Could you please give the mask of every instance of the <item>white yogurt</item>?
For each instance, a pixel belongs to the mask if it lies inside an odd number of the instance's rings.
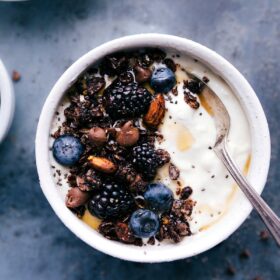
[[[157,147],[167,150],[171,156],[171,162],[175,164],[180,170],[180,174],[179,183],[181,187],[190,186],[193,190],[192,199],[196,201],[192,217],[190,224],[192,232],[196,233],[207,228],[218,221],[226,212],[233,201],[237,187],[225,168],[214,152],[211,148],[215,144],[216,134],[214,120],[204,107],[200,105],[199,109],[195,110],[185,103],[183,92],[183,81],[188,78],[185,72],[179,69],[176,72],[178,87],[178,96],[172,96],[173,103],[167,101],[166,106],[168,110],[162,125],[159,130],[163,134],[164,142],[157,143]],[[244,114],[235,96],[228,86],[218,77],[199,63],[191,59],[184,57],[185,58],[173,59],[178,63],[186,70],[195,74],[200,77],[207,76],[210,80],[208,84],[217,94],[225,105],[229,113],[231,120],[231,127],[228,139],[228,145],[229,151],[233,158],[237,163],[241,170],[247,171],[250,161],[250,137],[248,123]],[[167,166],[164,166],[159,172],[160,180],[172,188],[174,192],[178,186],[177,182],[169,179]]]
[[[157,178],[171,188],[175,193],[180,184],[182,188],[186,186],[191,186],[193,193],[191,197],[196,203],[190,223],[192,232],[195,234],[202,230],[207,230],[208,227],[218,222],[227,211],[235,199],[235,194],[238,189],[234,182],[221,162],[210,147],[214,145],[216,137],[216,131],[213,118],[207,111],[204,106],[200,106],[197,110],[192,109],[184,100],[183,89],[183,80],[187,79],[186,73],[180,69],[183,68],[195,74],[200,77],[207,76],[210,80],[208,84],[216,93],[225,105],[231,118],[231,127],[228,139],[228,149],[233,158],[244,172],[248,169],[250,161],[250,138],[248,122],[237,99],[229,87],[217,76],[203,65],[187,57],[174,58],[171,53],[172,59],[182,67],[177,67],[176,75],[178,90],[178,96],[171,95],[173,103],[166,101],[167,112],[164,119],[163,124],[159,127],[159,131],[163,134],[164,140],[156,143],[156,147],[166,149],[171,154],[171,162],[179,168],[180,172],[180,178],[176,181],[170,180],[168,173],[168,164],[160,169]],[[58,165],[50,152],[51,163],[53,167],[55,179],[60,194],[64,201],[69,187],[66,178],[68,169]],[[57,110],[59,114],[54,117],[51,133],[54,133],[64,120],[63,110],[68,106],[69,102],[65,99]],[[56,168],[61,171],[60,177],[56,172]],[[50,137],[50,148],[54,139]]]

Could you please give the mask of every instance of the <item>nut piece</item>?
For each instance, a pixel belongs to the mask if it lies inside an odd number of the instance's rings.
[[[151,103],[149,109],[147,113],[143,118],[145,124],[150,127],[153,128],[157,128],[161,122],[164,117],[165,113],[165,102],[164,98],[162,94],[158,94],[155,98]]]
[[[127,147],[130,146],[132,146],[137,143],[137,142],[139,138],[139,129],[133,126],[133,125],[132,121],[129,121],[125,123],[116,134],[116,140],[119,145]]]
[[[103,128],[97,127],[93,127],[89,130],[88,134],[88,138],[91,143],[97,146],[101,146],[102,145],[107,141],[107,137],[106,132]]]
[[[148,68],[144,68],[138,65],[134,68],[135,74],[135,78],[138,83],[143,83],[149,81],[151,77],[152,73],[152,71]]]
[[[104,173],[110,174],[116,172],[117,168],[117,166],[111,161],[105,158],[101,157],[89,156],[88,159],[89,162],[93,168]]]
[[[70,208],[76,208],[83,205],[87,202],[90,197],[90,195],[88,192],[84,192],[79,189],[78,187],[73,187],[75,188],[71,188],[68,192],[66,200],[66,206]]]

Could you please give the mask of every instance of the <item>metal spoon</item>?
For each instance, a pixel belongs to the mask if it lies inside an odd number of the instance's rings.
[[[217,131],[216,143],[213,148],[216,154],[221,160],[231,175],[238,185],[250,202],[254,208],[258,213],[264,222],[279,246],[280,246],[280,219],[254,189],[243,175],[227,151],[226,143],[230,127],[230,117],[226,108],[220,99],[212,89],[204,82],[196,76],[186,71],[189,77],[197,80],[203,83],[203,88],[201,93],[207,102],[212,111]]]

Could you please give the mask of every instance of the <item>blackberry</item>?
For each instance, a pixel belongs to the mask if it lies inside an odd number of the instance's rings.
[[[137,146],[133,148],[132,153],[133,158],[132,161],[136,169],[143,175],[144,179],[149,180],[155,179],[154,178],[156,174],[157,170],[157,169],[161,164],[160,158],[156,152],[152,145],[145,143],[140,146]]]
[[[126,84],[116,81],[105,90],[105,100],[107,113],[114,119],[122,118],[135,117],[139,117],[143,114],[147,112],[150,103],[152,99],[152,96],[148,90],[143,87],[137,85],[137,83],[133,82]]]
[[[134,205],[134,201],[132,196],[125,187],[114,182],[104,183],[99,192],[96,193],[91,199],[88,204],[88,209],[91,214],[101,219],[116,218],[123,217],[132,210]]]

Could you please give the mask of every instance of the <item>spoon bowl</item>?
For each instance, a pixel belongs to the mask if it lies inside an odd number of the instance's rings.
[[[225,106],[221,100],[218,96],[206,83],[201,80],[196,76],[186,71],[190,77],[200,81],[199,82],[203,84],[203,88],[201,94],[206,101],[209,107],[213,113],[213,117],[215,122],[216,130],[217,135],[215,144],[213,148],[218,157],[220,158],[231,175],[250,202],[254,208],[258,213],[269,230],[274,238],[279,247],[280,245],[280,219],[254,189],[247,180],[242,174],[237,165],[229,154],[226,146],[227,138],[230,128],[230,117],[228,112]]]

